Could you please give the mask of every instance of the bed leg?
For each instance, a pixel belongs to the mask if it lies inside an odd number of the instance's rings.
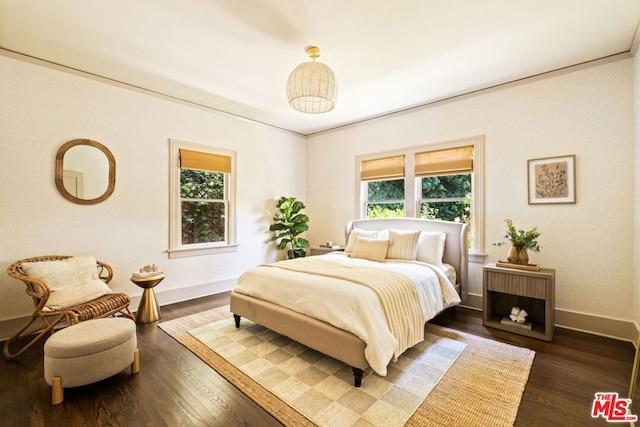
[[[358,368],[352,367],[354,378],[354,386],[356,387],[360,387],[362,382],[363,372],[363,370]]]
[[[235,321],[235,325],[237,329],[238,327],[239,329],[240,325],[241,316],[237,315],[238,314],[233,314],[234,319]]]

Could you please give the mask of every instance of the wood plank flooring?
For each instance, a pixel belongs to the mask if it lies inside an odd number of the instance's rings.
[[[127,371],[95,384],[65,390],[65,400],[62,405],[51,406],[51,390],[44,380],[42,342],[13,361],[0,360],[0,426],[279,426],[278,422],[195,356],[153,324],[138,325],[138,345],[140,350],[141,372],[131,377]],[[480,312],[458,308],[453,312],[445,312],[432,322],[499,341],[529,348],[537,352],[515,425],[520,426],[567,426],[610,425],[601,418],[594,420],[589,416],[595,391],[612,391],[627,396],[634,351],[632,344],[558,328],[553,342],[549,343],[483,327]],[[228,304],[229,297],[226,293],[162,307],[162,320],[169,320]]]

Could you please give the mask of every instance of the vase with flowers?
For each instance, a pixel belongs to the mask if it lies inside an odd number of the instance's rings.
[[[516,230],[511,219],[505,219],[505,223],[507,227],[507,231],[504,237],[511,242],[511,245],[508,256],[508,262],[514,264],[527,265],[529,261],[528,253],[527,250],[531,250],[537,254],[541,249],[536,239],[541,235],[537,227],[535,227],[527,231],[521,229]],[[503,241],[495,242],[492,245],[500,247],[507,244]]]

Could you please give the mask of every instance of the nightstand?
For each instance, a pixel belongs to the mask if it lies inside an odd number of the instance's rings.
[[[143,293],[139,303],[138,309],[136,313],[136,323],[150,323],[160,320],[160,309],[153,288],[161,282],[166,276],[162,273],[154,275],[148,276],[133,276],[129,279],[136,285],[143,289]]]
[[[323,255],[331,252],[340,251],[344,251],[345,247],[343,246],[334,246],[330,247],[324,246],[311,246],[310,249],[310,256]]]
[[[552,341],[555,327],[555,270],[542,268],[538,271],[530,271],[498,267],[493,263],[483,266],[483,325],[547,341]],[[511,312],[512,307],[519,307],[528,313],[527,320],[532,322],[532,328],[529,330],[518,325],[502,323],[502,319],[508,316]]]

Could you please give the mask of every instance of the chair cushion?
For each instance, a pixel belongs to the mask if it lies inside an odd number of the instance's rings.
[[[30,262],[21,264],[21,268],[27,276],[41,280],[49,287],[51,293],[46,303],[46,307],[53,310],[58,310],[84,303],[111,292],[110,288],[98,276],[95,257],[91,254],[85,254],[61,260]]]
[[[120,345],[135,337],[136,331],[136,324],[131,319],[121,317],[117,318],[104,318],[85,321],[65,328],[53,334],[45,343],[44,352],[48,357],[59,359],[81,357],[103,352]]]

